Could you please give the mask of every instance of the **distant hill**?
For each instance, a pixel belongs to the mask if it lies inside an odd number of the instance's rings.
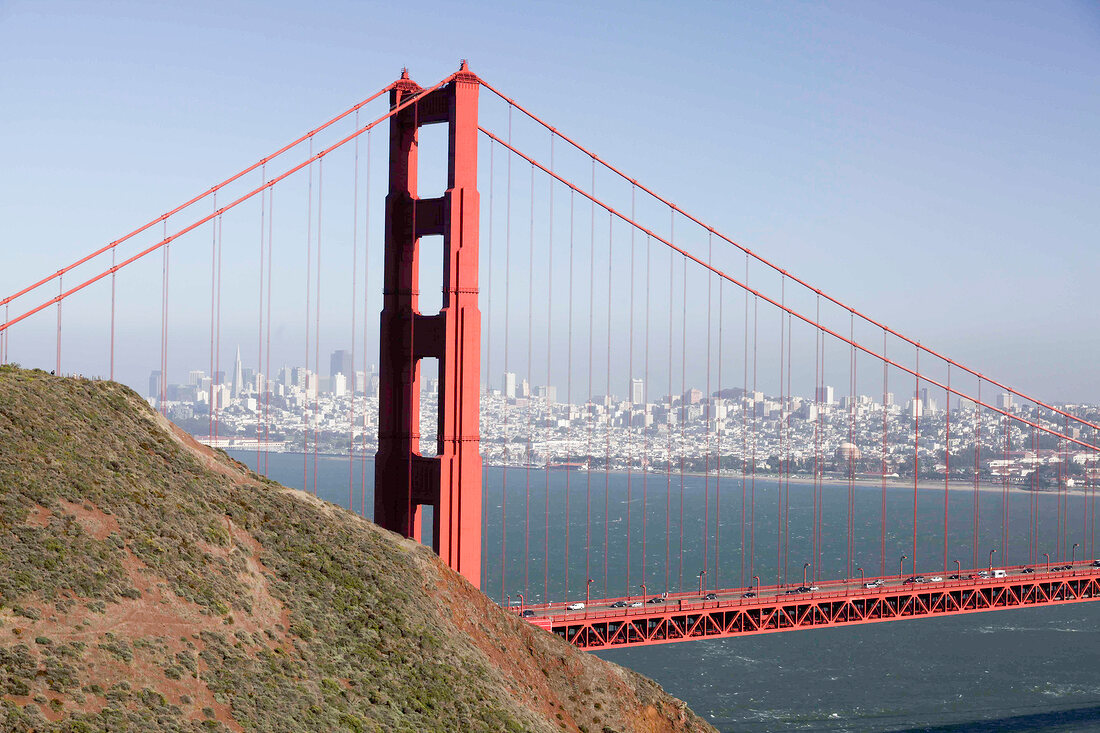
[[[426,550],[328,503],[261,478],[227,456],[199,445],[148,407],[133,391],[115,383],[55,377],[40,372],[0,366],[0,731],[589,731],[708,731],[713,729],[650,680],[587,654],[501,610]]]

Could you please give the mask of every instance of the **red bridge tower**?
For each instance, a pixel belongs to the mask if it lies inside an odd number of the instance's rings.
[[[404,73],[390,94],[391,109],[415,95],[421,98],[390,118],[389,191],[386,201],[384,291],[380,333],[379,442],[375,473],[375,523],[405,536],[421,540],[422,506],[433,506],[433,548],[445,562],[479,588],[481,572],[481,460],[479,449],[480,332],[481,318],[478,303],[478,255],[479,195],[477,190],[478,80],[463,61],[461,69],[446,85],[427,93]],[[429,199],[417,197],[418,127],[445,123],[449,126],[448,188],[442,197]],[[418,266],[420,237],[443,235],[443,307],[438,314],[420,314],[418,307]],[[420,456],[419,362],[424,357],[438,358],[438,457]]]

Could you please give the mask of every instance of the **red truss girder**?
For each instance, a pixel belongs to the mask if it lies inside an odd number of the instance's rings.
[[[533,621],[582,649],[613,648],[857,624],[1086,601],[1100,599],[1100,567],[1065,578],[1051,577],[995,579],[893,588],[863,589],[799,595],[793,598],[779,597],[703,602],[680,602],[676,608],[650,606],[640,609],[604,610]]]

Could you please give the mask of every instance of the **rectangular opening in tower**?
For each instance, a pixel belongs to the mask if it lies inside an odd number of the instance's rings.
[[[434,523],[435,507],[429,504],[421,505],[420,519],[421,525],[421,543],[429,547],[433,547],[434,531]]]
[[[419,128],[417,135],[417,197],[422,198],[434,198],[442,196],[447,187],[449,140],[449,128],[447,124],[427,124]]]
[[[420,237],[418,251],[418,311],[425,315],[433,315],[439,313],[442,308],[443,280],[443,237],[438,235]]]
[[[438,401],[439,387],[439,359],[432,357],[425,357],[420,360],[420,443],[419,448],[421,456],[438,456],[439,418]]]

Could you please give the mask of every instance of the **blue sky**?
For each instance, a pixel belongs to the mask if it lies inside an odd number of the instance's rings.
[[[1084,3],[458,3],[27,2],[0,0],[0,254],[0,290],[6,294],[136,226],[265,154],[394,79],[404,64],[424,84],[443,77],[465,56],[475,71],[634,176],[777,263],[926,344],[1046,399],[1100,401],[1095,365],[1100,357],[1100,320],[1094,304],[1100,255],[1100,5]]]

